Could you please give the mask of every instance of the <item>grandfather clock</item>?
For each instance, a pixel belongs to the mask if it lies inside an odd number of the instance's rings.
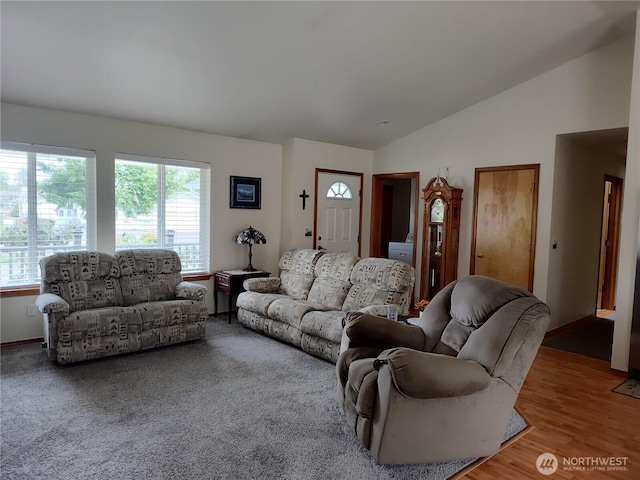
[[[422,238],[421,297],[431,300],[435,294],[457,277],[461,205],[463,189],[450,187],[445,178],[433,177],[423,190],[424,208],[423,234]]]

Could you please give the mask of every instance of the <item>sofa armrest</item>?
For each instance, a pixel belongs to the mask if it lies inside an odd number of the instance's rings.
[[[64,299],[57,295],[50,293],[43,293],[38,296],[36,300],[36,305],[40,312],[47,314],[56,313],[60,313],[64,316],[68,315],[70,310],[70,306]]]
[[[405,348],[397,348],[383,351],[374,362],[374,367],[378,370],[388,367],[393,382],[397,390],[405,396],[416,399],[447,398],[469,395],[488,388],[491,378],[485,369],[478,363],[446,355],[423,352]]]
[[[397,322],[389,319],[360,312],[350,312],[344,320],[343,348],[360,347],[370,347],[384,349],[396,347],[406,347],[421,350],[424,344],[424,333],[422,329],[416,326]],[[349,345],[344,345],[346,341]]]
[[[247,291],[255,292],[260,293],[279,293],[281,285],[281,279],[278,277],[262,277],[258,278],[254,278],[246,279],[243,283],[243,288]]]
[[[175,294],[177,298],[181,298],[198,301],[204,301],[208,290],[206,286],[205,286],[191,282],[183,281],[177,284],[175,288]]]

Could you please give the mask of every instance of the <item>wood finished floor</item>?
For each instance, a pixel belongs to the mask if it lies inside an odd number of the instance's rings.
[[[534,428],[517,441],[465,475],[464,479],[559,479],[624,479],[628,480],[640,478],[640,400],[610,391],[626,379],[611,371],[609,362],[546,347],[541,347],[515,405]],[[628,457],[627,471],[573,471],[563,470],[563,458],[576,457]],[[544,476],[537,471],[535,464],[537,457],[544,452],[554,453],[560,461],[560,468],[551,476]]]
[[[611,315],[615,315],[615,310],[601,309],[602,310],[598,310],[596,316],[600,318],[605,318]]]

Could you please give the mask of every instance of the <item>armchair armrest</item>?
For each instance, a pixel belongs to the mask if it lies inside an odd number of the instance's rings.
[[[244,280],[243,284],[243,288],[247,291],[255,292],[260,293],[279,293],[281,285],[281,279],[278,277],[262,277],[258,278],[252,278]]]
[[[183,281],[177,284],[175,288],[175,294],[177,298],[181,298],[198,301],[204,301],[206,294],[208,290],[205,286],[191,282]]]
[[[445,355],[424,352],[403,348],[396,348],[382,352],[374,362],[374,367],[378,370],[385,368],[389,368],[392,380],[397,390],[402,394],[408,397],[418,399],[424,399],[465,396],[484,390],[489,386],[491,377],[481,365],[475,362]]]
[[[68,315],[70,310],[70,306],[64,299],[57,295],[50,293],[43,293],[38,296],[36,300],[36,305],[40,312],[47,314],[55,313],[59,312],[64,316]]]
[[[422,349],[424,345],[424,331],[419,327],[394,321],[389,319],[360,312],[352,312],[345,317],[344,323],[343,347],[347,348],[354,347],[371,347],[378,348],[383,350],[395,347],[406,347],[418,350]],[[349,345],[344,345],[347,340]]]

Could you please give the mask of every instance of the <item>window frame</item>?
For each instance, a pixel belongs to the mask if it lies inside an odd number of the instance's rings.
[[[210,209],[211,187],[211,164],[204,162],[171,158],[121,153],[116,153],[114,157],[114,172],[117,168],[118,161],[141,163],[158,167],[158,191],[156,229],[156,234],[159,246],[152,246],[148,248],[171,248],[166,246],[166,197],[164,193],[165,189],[166,167],[177,167],[194,168],[200,170],[200,182],[199,197],[200,201],[199,222],[200,268],[192,270],[185,266],[183,261],[183,277],[201,278],[209,274],[210,269],[211,253],[209,240],[210,234]],[[114,251],[126,249],[127,245],[118,247],[117,238],[114,238]],[[117,219],[114,223],[114,232],[118,231],[118,224]],[[114,189],[115,185],[115,172],[114,177]]]
[[[38,199],[39,195],[37,177],[38,173],[37,154],[65,157],[84,158],[86,183],[85,194],[86,198],[85,221],[85,227],[86,243],[80,247],[75,245],[69,245],[66,251],[82,248],[89,249],[95,249],[97,245],[97,213],[96,190],[96,151],[70,147],[52,146],[26,143],[2,141],[0,145],[0,150],[15,152],[24,152],[27,156],[26,170],[27,208],[27,257],[26,268],[28,276],[24,283],[8,284],[0,284],[0,296],[12,296],[27,295],[39,292],[40,275],[39,264],[39,251],[44,249],[38,246],[38,213]],[[32,216],[30,212],[36,212]]]
[[[344,182],[339,180],[331,184],[326,194],[326,199],[331,200],[353,200],[353,194],[348,184]]]

